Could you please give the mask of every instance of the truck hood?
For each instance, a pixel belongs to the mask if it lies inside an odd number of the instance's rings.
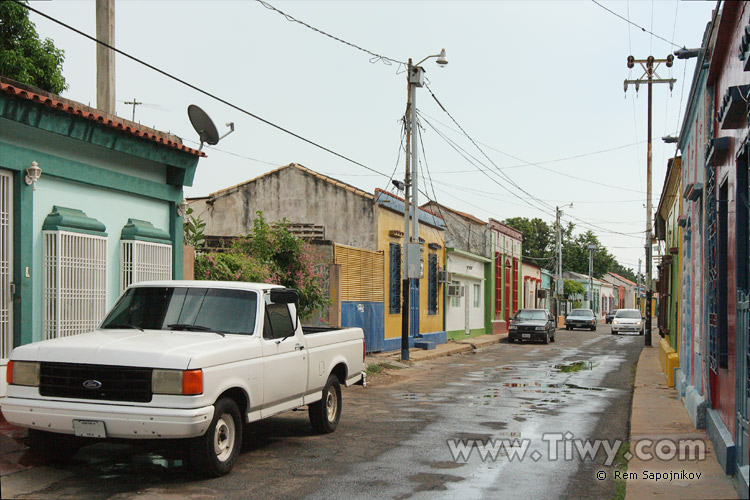
[[[238,340],[235,336],[223,337],[215,333],[201,332],[147,330],[143,332],[131,329],[122,330],[114,329],[106,329],[78,335],[33,343],[15,348],[11,356],[12,360],[21,360],[147,367],[173,369],[189,369],[190,361],[195,357],[204,357],[208,353],[236,349]]]

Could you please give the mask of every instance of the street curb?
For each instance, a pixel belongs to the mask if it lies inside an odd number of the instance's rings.
[[[425,361],[468,352],[483,348],[489,345],[497,344],[507,337],[507,333],[503,334],[496,334],[484,335],[456,341],[453,341],[438,345],[435,349],[427,350],[413,348],[409,350],[409,360],[413,362]],[[396,359],[400,359],[400,350],[386,353],[377,353],[368,355],[372,363],[377,363],[379,359],[386,361]]]

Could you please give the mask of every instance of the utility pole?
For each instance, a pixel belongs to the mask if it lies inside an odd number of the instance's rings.
[[[669,83],[670,91],[673,90],[676,79],[661,79],[655,71],[661,63],[665,63],[668,68],[673,64],[674,56],[670,53],[666,59],[655,59],[652,55],[644,60],[636,60],[631,54],[627,59],[627,66],[632,69],[637,62],[646,70],[638,80],[624,80],[624,89],[626,93],[629,85],[634,84],[637,92],[641,83],[646,82],[648,87],[648,115],[647,148],[647,191],[646,214],[646,306],[645,304],[646,319],[645,346],[652,346],[652,340],[651,330],[652,324],[652,299],[653,295],[652,284],[652,247],[653,243],[652,224],[652,94],[652,83]]]
[[[405,195],[404,218],[404,241],[402,287],[402,327],[401,360],[409,361],[410,299],[410,295],[412,288],[416,289],[418,280],[421,276],[421,249],[418,232],[419,227],[418,198],[418,147],[416,105],[416,88],[424,86],[424,76],[425,70],[419,65],[426,60],[435,57],[440,67],[448,64],[444,48],[438,55],[427,56],[416,64],[412,64],[412,59],[408,59],[407,74],[408,90],[406,115],[407,149],[406,162],[404,188]],[[410,235],[409,220],[411,215],[412,228]],[[415,312],[418,316],[418,302]],[[419,335],[417,330],[415,337]]]
[[[556,306],[556,324],[561,313],[560,308],[561,297],[564,293],[564,289],[562,275],[561,226],[561,219],[562,211],[559,206],[556,206],[556,227],[557,231],[556,238],[557,236],[556,244],[557,264],[556,283],[555,292],[556,296],[555,300]],[[564,208],[573,206],[572,202],[571,204],[565,206]]]
[[[557,263],[556,264],[555,309],[555,324],[557,324],[559,320],[560,312],[561,280],[561,247],[560,224],[560,209],[556,205],[556,244],[555,251]]]
[[[640,311],[641,307],[641,260],[640,257],[638,263],[637,284],[637,306]]]
[[[96,44],[97,79],[97,108],[111,115],[115,115],[115,55],[114,51],[100,44]],[[110,46],[115,46],[115,0],[96,0],[95,6],[96,26],[96,39]]]
[[[587,247],[590,253],[589,258],[589,303],[590,309],[594,310],[593,297],[593,275],[592,277],[593,269],[593,254],[596,246],[590,243]]]
[[[138,102],[134,97],[132,101],[125,101],[124,104],[133,106],[132,117],[132,121],[135,122],[135,109],[137,105],[139,105],[143,104],[142,102]]]

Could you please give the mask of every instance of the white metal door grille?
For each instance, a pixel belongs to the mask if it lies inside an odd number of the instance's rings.
[[[160,280],[172,280],[172,245],[132,240],[121,241],[121,291],[125,290],[130,285],[141,281]]]
[[[107,242],[106,237],[60,231],[44,231],[44,300],[43,331],[45,339],[69,336],[92,330],[98,326],[106,313],[106,272]]]
[[[13,346],[12,314],[13,302],[11,291],[12,271],[11,267],[13,258],[12,253],[12,229],[11,225],[12,217],[12,176],[9,172],[0,171],[0,358],[8,358]]]

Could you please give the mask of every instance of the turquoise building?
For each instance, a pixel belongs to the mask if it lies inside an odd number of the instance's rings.
[[[6,361],[13,347],[39,340],[77,334],[94,328],[128,284],[148,279],[182,278],[182,214],[183,186],[191,186],[201,152],[182,145],[180,138],[153,130],[35,88],[0,77],[0,365]],[[5,393],[0,382],[0,397]]]

